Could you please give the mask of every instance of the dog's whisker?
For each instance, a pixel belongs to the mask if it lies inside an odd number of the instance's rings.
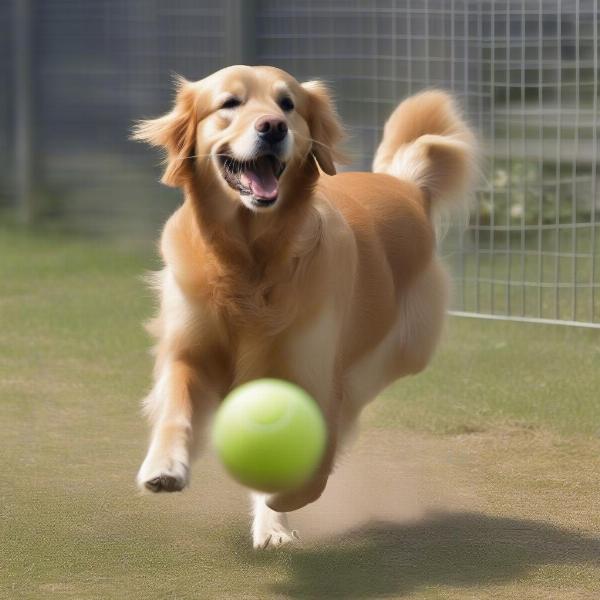
[[[178,157],[170,160],[184,161],[193,158],[210,158],[214,157],[221,158],[230,158],[230,155],[223,153],[208,153],[204,154],[195,154],[189,155],[185,157]]]
[[[311,137],[305,136],[302,135],[296,132],[293,132],[295,136],[306,141],[309,141],[315,144],[322,146],[327,149],[331,151],[331,146],[322,142],[319,141]]]

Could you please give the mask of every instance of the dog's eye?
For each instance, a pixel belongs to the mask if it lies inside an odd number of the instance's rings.
[[[284,97],[279,100],[279,105],[282,110],[286,112],[292,111],[294,108],[294,104],[291,98],[287,97]]]
[[[232,109],[237,107],[241,105],[241,100],[238,98],[234,97],[230,97],[221,104],[220,108],[223,109]]]

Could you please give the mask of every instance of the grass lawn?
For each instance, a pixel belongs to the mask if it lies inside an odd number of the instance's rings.
[[[134,486],[134,475],[146,449],[147,429],[139,414],[139,400],[148,388],[151,365],[147,339],[140,323],[151,314],[153,301],[138,276],[156,265],[151,246],[130,247],[43,232],[31,234],[0,226],[0,455],[3,461],[1,496],[0,596],[7,598],[225,598],[229,599],[306,598],[473,598],[597,599],[600,592],[600,332],[547,326],[451,319],[439,353],[426,374],[394,384],[366,413],[353,456],[343,461],[322,501],[290,517],[303,539],[295,548],[255,554],[249,543],[246,493],[227,479],[210,456],[194,465],[191,489],[179,495],[141,496]]]

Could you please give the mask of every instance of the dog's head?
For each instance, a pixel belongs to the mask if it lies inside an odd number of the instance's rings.
[[[174,109],[161,118],[139,122],[134,131],[134,137],[167,150],[167,165],[162,180],[166,185],[181,187],[193,177],[217,180],[232,202],[241,202],[249,209],[256,212],[272,210],[281,198],[289,194],[297,183],[294,173],[309,161],[316,160],[321,170],[330,175],[335,174],[334,162],[339,156],[336,146],[342,137],[342,131],[326,86],[316,81],[301,84],[284,71],[270,67],[232,66],[197,82],[180,79]]]

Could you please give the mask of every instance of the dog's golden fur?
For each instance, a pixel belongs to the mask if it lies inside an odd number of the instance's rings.
[[[175,491],[188,484],[188,463],[210,413],[227,392],[244,381],[267,376],[292,380],[310,392],[320,405],[328,425],[329,443],[323,463],[310,482],[295,491],[255,497],[254,545],[291,541],[282,512],[294,510],[317,499],[324,489],[338,449],[364,405],[396,378],[422,370],[427,365],[438,339],[446,307],[447,279],[436,257],[432,211],[447,198],[466,196],[473,171],[474,140],[448,95],[439,91],[427,91],[402,103],[390,117],[374,162],[374,173],[334,173],[342,131],[326,87],[318,82],[302,84],[276,68],[235,66],[195,83],[180,80],[174,109],[165,116],[138,124],[134,137],[166,149],[166,168],[162,182],[183,189],[185,202],[166,223],[160,244],[165,267],[154,279],[162,301],[159,314],[149,327],[157,339],[155,385],[145,404],[153,425],[152,442],[137,479],[140,485],[154,491]],[[253,136],[256,120],[266,114],[285,120],[290,133],[275,209],[256,213],[243,202],[239,192],[227,184],[218,160],[223,147],[239,149]],[[283,90],[293,100],[295,110],[284,112],[276,102]],[[222,97],[233,94],[242,101],[236,109],[219,108]]]

